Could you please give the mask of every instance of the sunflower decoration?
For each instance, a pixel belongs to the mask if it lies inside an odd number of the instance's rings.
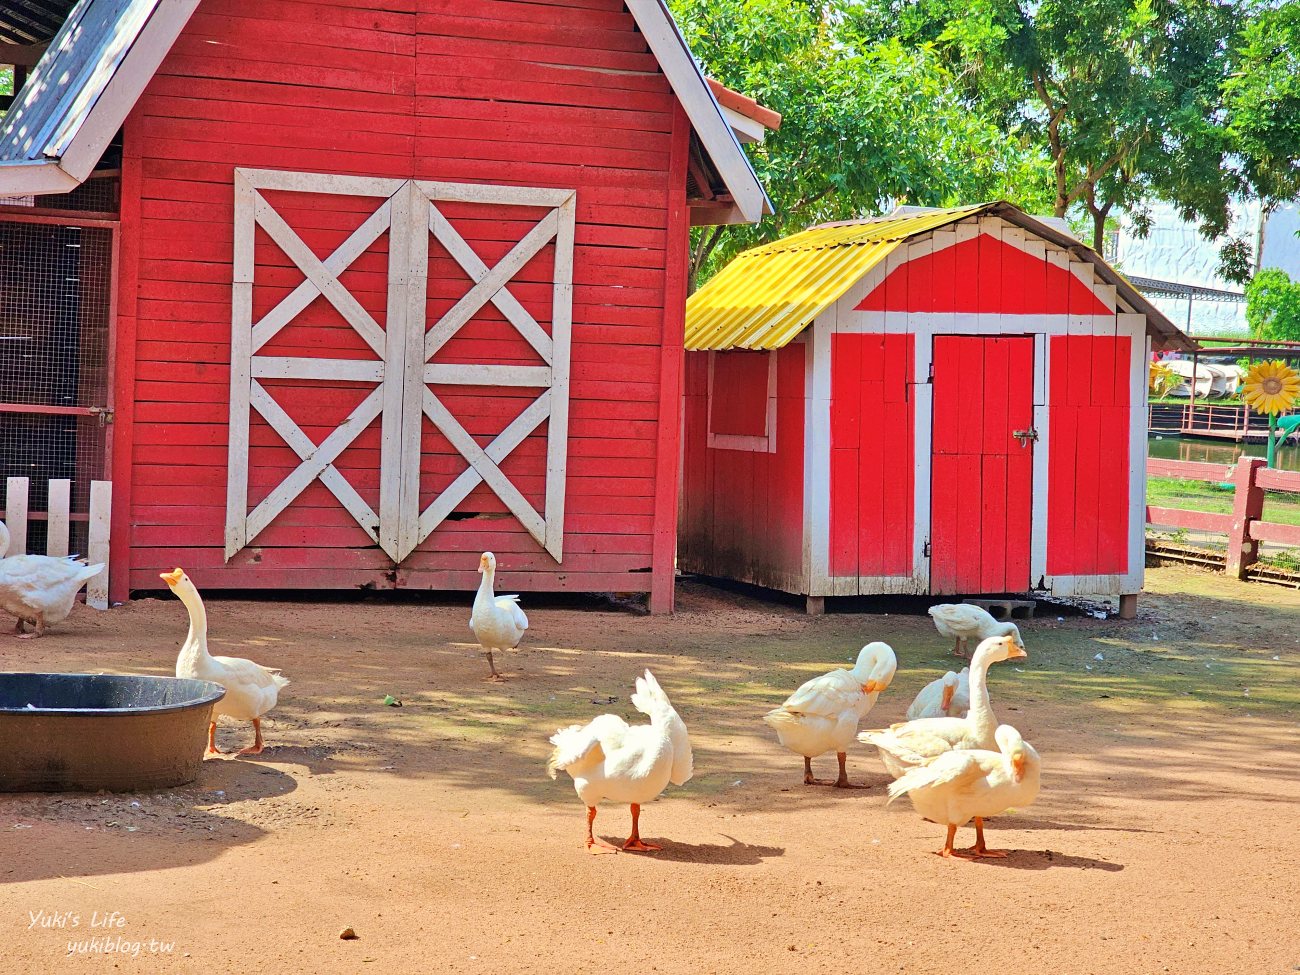
[[[1258,412],[1273,416],[1290,411],[1300,396],[1300,375],[1282,360],[1256,362],[1250,369],[1245,380],[1243,391],[1247,403]]]

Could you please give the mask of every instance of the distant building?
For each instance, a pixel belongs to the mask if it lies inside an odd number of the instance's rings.
[[[1217,274],[1221,241],[1206,241],[1195,224],[1182,220],[1172,205],[1160,204],[1152,206],[1153,226],[1146,238],[1137,236],[1128,217],[1121,218],[1121,227],[1107,240],[1106,255],[1129,279],[1143,278],[1164,283],[1166,287],[1139,286],[1159,309],[1188,332],[1201,335],[1245,335],[1247,328],[1241,287],[1222,278]],[[1230,235],[1244,237],[1260,250],[1260,266],[1281,268],[1293,277],[1300,278],[1300,210],[1292,204],[1272,212],[1264,222],[1262,246],[1259,202],[1237,204],[1229,230]]]

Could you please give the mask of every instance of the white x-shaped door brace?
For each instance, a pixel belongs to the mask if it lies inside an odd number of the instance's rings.
[[[236,170],[230,445],[225,555],[228,560],[260,534],[312,481],[319,479],[395,562],[404,560],[479,483],[486,483],[537,541],[558,561],[562,561],[575,208],[574,191],[253,170]],[[262,189],[384,198],[379,208],[322,262],[260,194]],[[321,444],[314,443],[257,381],[264,378],[376,382],[375,388]],[[320,295],[331,303],[378,357],[366,360],[262,356],[258,351]],[[546,207],[547,213],[494,267],[488,267],[436,206],[448,200],[501,207]],[[539,355],[542,366],[434,363],[439,350],[490,301]],[[429,385],[472,385],[540,388],[541,394],[486,447],[481,447],[434,393]],[[300,465],[250,512],[247,508],[250,410],[255,409],[301,459]],[[255,228],[260,226],[304,274],[305,280],[256,323],[252,321]],[[385,231],[390,232],[386,329],[379,326],[338,278]],[[467,462],[467,468],[423,511],[419,510],[421,417],[426,415]],[[376,417],[381,417],[380,509],[377,514],[334,466],[334,461]],[[538,513],[499,466],[544,420],[548,420],[544,511]],[[429,329],[425,317],[430,233],[473,282],[465,295]],[[555,245],[550,335],[510,292],[508,282],[552,240]]]

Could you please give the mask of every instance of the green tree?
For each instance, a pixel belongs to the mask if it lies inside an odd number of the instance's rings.
[[[1246,315],[1248,324],[1255,338],[1276,341],[1300,341],[1300,282],[1293,282],[1284,271],[1271,268],[1258,271],[1246,286]]]
[[[749,146],[751,159],[775,203],[776,215],[756,227],[706,228],[695,233],[691,270],[698,282],[740,250],[823,222],[872,215],[899,203],[946,206],[1003,198],[1040,212],[1050,201],[1044,160],[1017,128],[1005,128],[962,96],[952,76],[929,45],[908,46],[895,39],[863,39],[849,14],[858,0],[669,0],[673,12],[692,49],[710,75],[783,114],[782,126],[760,146]]]
[[[1232,132],[1248,178],[1263,200],[1277,202],[1300,196],[1300,2],[1287,0],[1279,5],[1263,5],[1245,26],[1239,48],[1237,69],[1225,80],[1224,93]]]
[[[1146,219],[1144,204],[1155,196],[1177,204],[1184,218],[1201,222],[1206,236],[1219,237],[1227,227],[1229,199],[1243,184],[1232,165],[1233,140],[1223,124],[1222,89],[1234,62],[1235,41],[1244,13],[1240,3],[1210,0],[863,0],[853,16],[866,36],[898,36],[908,43],[932,42],[973,101],[995,110],[1007,125],[1033,136],[1052,161],[1053,213],[1065,217],[1073,210],[1085,212],[1092,222],[1094,248],[1101,250],[1106,220],[1118,209],[1127,210],[1142,225]]]

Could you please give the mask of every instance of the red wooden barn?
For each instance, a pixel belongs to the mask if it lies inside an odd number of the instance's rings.
[[[32,67],[0,131],[0,228],[72,228],[105,243],[73,270],[103,287],[81,293],[59,340],[108,377],[94,390],[47,403],[33,375],[26,391],[0,393],[33,416],[72,417],[98,441],[114,486],[112,593],[159,586],[158,571],[182,564],[202,587],[341,588],[357,586],[474,589],[478,551],[494,549],[510,590],[649,591],[654,610],[671,608],[679,478],[683,322],[689,225],[759,220],[771,207],[740,147],[773,123],[770,113],[705,81],[661,0],[265,0],[81,0],[43,53],[29,44],[8,59]],[[44,438],[83,436],[52,425],[32,434]],[[35,294],[40,257],[21,272]],[[92,325],[104,347],[86,351]]]
[[[867,594],[1137,594],[1143,581],[1147,366],[1151,348],[1187,348],[1187,339],[1093,251],[1066,233],[1003,202],[951,210],[902,212],[890,217],[815,228],[742,254],[688,300],[685,450],[679,563],[683,569],[807,595],[814,612],[825,596]]]

